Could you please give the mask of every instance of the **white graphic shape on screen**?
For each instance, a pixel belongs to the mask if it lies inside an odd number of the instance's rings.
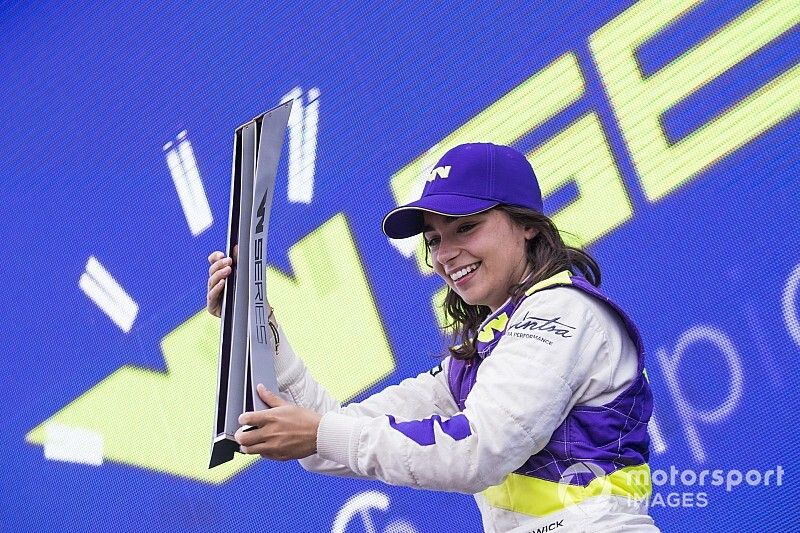
[[[653,412],[648,423],[648,432],[651,439],[652,448],[655,453],[660,454],[664,453],[668,447],[655,417],[655,412]]]
[[[666,442],[661,431],[655,415],[655,408],[653,408],[647,428],[651,441],[652,447],[655,453],[661,454],[665,452],[667,448]],[[648,374],[645,369],[644,376],[649,383],[650,379]]]
[[[400,519],[392,522],[383,530],[383,533],[417,533],[415,527],[409,522],[405,520]]]
[[[184,129],[177,137],[175,142],[170,141],[164,145],[165,157],[185,216],[192,235],[197,236],[212,225],[213,217],[205,190],[200,175],[192,146],[187,137],[187,133]]]
[[[88,260],[84,271],[79,280],[79,286],[87,296],[125,332],[129,332],[138,314],[138,305],[100,263],[95,257],[91,256]]]
[[[432,157],[438,153],[439,148],[439,144],[436,144],[427,151],[423,158],[421,170],[416,179],[407,197],[400,203],[403,205],[420,199],[423,191],[436,162]],[[404,239],[388,239],[390,245],[399,251],[404,258],[411,258],[416,251],[419,244],[419,236],[414,236]]]
[[[715,327],[707,325],[699,325],[691,328],[682,334],[677,342],[672,355],[663,348],[656,349],[656,356],[660,363],[667,387],[675,404],[677,413],[685,432],[691,453],[698,463],[704,463],[707,458],[698,427],[700,425],[718,424],[734,412],[743,396],[744,388],[744,375],[741,359],[733,343],[725,333]],[[727,397],[714,409],[699,409],[692,405],[681,389],[679,378],[679,368],[683,357],[689,347],[698,343],[709,344],[721,354],[728,368],[729,380]],[[698,369],[705,373],[706,369]],[[716,395],[716,390],[712,392]]]
[[[350,524],[359,523],[361,527],[357,527],[358,531],[365,531],[369,533],[379,533],[370,512],[388,510],[390,501],[386,494],[376,491],[366,491],[350,498],[337,513],[330,533],[345,533]],[[413,525],[404,520],[395,520],[384,529],[381,533],[417,533]]]
[[[296,87],[281,99],[281,104],[289,100],[294,100],[289,118],[288,127],[289,140],[288,149],[288,190],[287,194],[289,202],[310,204],[313,198],[315,165],[318,128],[319,104],[320,91],[316,87],[309,90],[305,96],[305,104],[303,100],[303,93],[301,87]]]
[[[789,335],[797,346],[800,347],[800,319],[797,312],[798,294],[798,290],[800,287],[800,264],[798,264],[791,273],[785,285],[782,297],[782,308],[784,319]]]
[[[53,423],[49,423],[45,428],[44,455],[46,459],[51,460],[78,463],[99,466],[103,464],[103,438],[101,434],[95,431]]]

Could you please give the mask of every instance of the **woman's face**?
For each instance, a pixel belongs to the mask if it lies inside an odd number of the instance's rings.
[[[505,212],[493,209],[474,215],[462,217],[450,217],[424,212],[424,238],[429,248],[434,269],[465,302],[471,305],[486,305],[494,312],[507,300],[509,287],[520,282],[528,272],[525,250],[526,242],[538,232],[532,228],[524,228],[513,222]]]

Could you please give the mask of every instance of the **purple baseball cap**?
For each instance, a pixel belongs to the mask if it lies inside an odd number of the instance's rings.
[[[539,212],[543,210],[540,188],[533,170],[526,157],[511,147],[486,143],[469,143],[459,145],[446,152],[438,162],[429,176],[420,199],[394,209],[385,216],[383,222],[383,232],[390,238],[399,239],[413,236],[423,232],[423,215],[425,211],[448,216],[466,216],[482,212],[501,204],[528,208]]]

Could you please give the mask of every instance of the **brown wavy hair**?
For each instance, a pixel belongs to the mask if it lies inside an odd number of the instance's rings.
[[[513,222],[525,228],[532,227],[538,230],[537,234],[527,242],[526,249],[527,261],[533,272],[521,283],[512,285],[507,291],[514,302],[518,302],[531,286],[564,270],[569,270],[581,274],[592,285],[599,286],[601,281],[601,272],[598,264],[587,252],[566,244],[552,221],[545,215],[533,210],[514,206],[500,205],[494,208],[507,214]],[[467,360],[476,357],[477,353],[475,342],[479,327],[491,312],[488,306],[467,304],[451,287],[447,286],[446,296],[442,305],[446,324],[444,329],[451,333],[452,345],[447,349],[454,358]],[[426,261],[431,267],[428,248],[426,245]]]

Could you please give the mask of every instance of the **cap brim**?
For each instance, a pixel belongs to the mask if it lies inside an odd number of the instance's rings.
[[[428,212],[446,216],[454,216],[458,217],[476,214],[488,210],[500,204],[496,201],[451,194],[430,195],[390,211],[384,218],[382,226],[383,232],[391,239],[401,239],[411,237],[422,232],[424,224],[423,212]]]

